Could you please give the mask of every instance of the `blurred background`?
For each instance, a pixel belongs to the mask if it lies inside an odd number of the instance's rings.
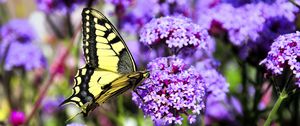
[[[161,125],[156,123],[138,107],[137,103],[133,101],[131,91],[125,93],[108,101],[91,112],[87,118],[80,115],[68,120],[82,110],[74,105],[59,106],[59,104],[72,94],[73,79],[78,69],[85,65],[82,49],[81,14],[82,9],[86,7],[92,7],[103,13],[116,27],[120,32],[134,57],[139,69],[144,70],[152,59],[168,55],[165,50],[160,49],[156,46],[145,44],[143,30],[146,24],[161,17],[172,16],[186,17],[195,25],[207,30],[210,37],[207,41],[209,53],[198,48],[181,54],[181,57],[194,56],[189,59],[184,59],[189,65],[194,66],[198,69],[203,69],[208,64],[213,67],[213,71],[204,71],[202,76],[209,78],[211,83],[221,83],[222,87],[214,87],[207,90],[219,90],[225,94],[223,98],[217,100],[212,96],[207,96],[205,108],[192,124],[187,123],[188,117],[183,117],[182,125],[204,125],[219,126],[228,125],[232,126],[247,125],[263,125],[278,96],[276,89],[266,78],[266,71],[259,63],[266,57],[272,43],[280,35],[297,31],[299,23],[299,10],[297,2],[286,0],[13,0],[0,0],[0,125],[8,125],[17,126],[21,125],[44,126],[122,126],[144,126]],[[276,120],[272,125],[300,125],[299,90],[291,96],[277,113]]]

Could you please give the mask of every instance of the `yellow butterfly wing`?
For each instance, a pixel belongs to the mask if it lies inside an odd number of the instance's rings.
[[[103,89],[107,90],[107,86],[110,86],[106,84],[108,84],[113,80],[122,76],[123,75],[114,72],[108,71],[102,71],[104,70],[99,71],[94,68],[89,66],[90,65],[86,65],[86,66],[78,70],[76,75],[74,79],[73,94],[61,104],[74,103],[83,110],[82,111],[82,112],[85,116],[91,110],[93,110],[98,104],[96,101]]]
[[[134,89],[144,81],[144,79],[148,78],[149,74],[149,72],[147,71],[139,71],[123,75],[113,81],[108,85],[107,84],[106,88],[103,88],[103,90],[101,93],[99,98],[97,98],[97,103],[103,103],[112,97],[117,96],[121,94],[130,89]]]
[[[69,98],[65,100],[62,104],[70,103],[74,103],[82,109],[82,112],[85,116],[90,111],[100,104],[104,103],[110,98],[118,95],[126,91],[131,88],[134,88],[138,85],[149,75],[147,71],[136,71],[136,66],[131,54],[126,45],[124,41],[116,29],[109,20],[98,11],[90,8],[85,8],[82,12],[82,19],[83,41],[83,50],[86,62],[86,66],[78,70],[77,74],[74,80],[73,94]]]
[[[90,8],[85,8],[82,13],[83,31],[83,48],[85,57],[88,64],[93,67],[124,74],[130,73],[136,71],[136,66],[131,54],[128,49],[124,41],[116,29],[108,19],[102,14],[98,11]]]

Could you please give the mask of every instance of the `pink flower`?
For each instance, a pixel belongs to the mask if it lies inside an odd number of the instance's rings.
[[[24,124],[26,119],[24,112],[20,111],[12,111],[12,112],[9,119],[10,123],[14,126],[18,126]]]

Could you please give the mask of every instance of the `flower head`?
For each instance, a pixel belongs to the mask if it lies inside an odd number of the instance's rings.
[[[206,41],[204,42],[208,45],[207,46],[206,48],[199,47],[189,48],[185,48],[181,49],[180,54],[179,52],[178,57],[183,58],[187,64],[195,64],[199,61],[200,61],[212,58],[216,48],[216,43],[214,39],[212,37],[208,36]]]
[[[200,14],[198,21],[200,25],[206,28],[212,28],[214,24],[221,24],[221,27],[227,30],[230,41],[236,46],[241,46],[247,44],[248,42],[252,42],[256,43],[261,34],[264,29],[264,25],[269,18],[278,17],[283,17],[287,19],[291,22],[297,17],[293,14],[299,10],[289,2],[277,1],[275,3],[269,4],[262,2],[243,4],[245,5],[236,7],[231,4],[227,3],[218,4],[212,8],[207,9],[207,10]],[[219,23],[213,23],[217,21]]]
[[[5,70],[10,70],[14,67],[22,67],[26,70],[31,70],[35,68],[42,68],[46,66],[45,58],[44,56],[38,47],[33,43],[32,42],[35,38],[35,34],[28,22],[25,20],[11,20],[11,21],[4,25],[1,30],[1,35],[2,41],[0,44],[0,57],[1,61],[6,61],[4,62],[4,66]],[[30,59],[30,61],[27,60]]]
[[[49,115],[54,113],[58,111],[61,107],[57,107],[64,101],[65,98],[61,97],[46,97],[42,104],[43,113],[44,111],[46,114],[50,114]]]
[[[222,122],[222,124],[226,125],[226,124],[234,126],[236,126],[240,125],[238,121],[237,120],[237,116],[241,115],[242,113],[242,107],[240,103],[236,98],[232,97],[225,97],[221,99],[218,98],[214,96],[210,95],[211,96],[208,96],[206,104],[207,107],[205,113],[205,121],[206,125],[212,125],[214,121],[215,122]]]
[[[164,43],[165,44],[170,48],[179,48],[179,49],[183,47],[197,47],[204,48],[208,47],[208,45],[206,41],[208,38],[208,32],[204,29],[198,25],[193,23],[190,19],[182,17],[178,17],[168,16],[167,17],[157,18],[159,19],[154,19],[148,23],[144,26],[140,33],[140,41],[147,45],[155,45],[160,43]]]
[[[144,111],[145,115],[149,115],[153,121],[158,122],[164,124],[172,124],[170,123],[181,124],[183,119],[181,114],[185,114],[189,117],[190,123],[194,123],[196,115],[200,114],[200,112],[204,107],[204,100],[206,84],[204,83],[202,78],[195,68],[193,67],[188,68],[186,64],[182,62],[184,60],[174,57],[162,57],[154,60],[148,64],[148,69],[150,72],[150,77],[142,85],[138,87],[137,92],[139,94],[133,93],[133,99],[138,106]]]
[[[207,7],[203,9],[200,8],[200,12],[198,12],[198,21],[199,25],[205,28],[209,29],[209,32],[214,35],[221,35],[226,34],[230,42],[234,45],[233,48],[238,54],[241,59],[253,65],[257,65],[267,54],[270,49],[271,44],[275,38],[282,34],[293,32],[295,29],[294,21],[296,17],[296,13],[299,9],[289,2],[285,0],[263,1],[238,1],[226,0],[228,1],[219,2],[211,7]]]
[[[24,43],[29,42],[35,39],[36,35],[32,28],[28,22],[28,21],[20,19],[13,19],[15,20],[11,20],[5,24],[4,24],[0,30],[1,33],[0,34],[3,41],[16,41]]]
[[[264,66],[273,74],[278,75],[282,74],[283,70],[286,68],[290,69],[293,73],[296,79],[296,86],[297,84],[300,88],[300,60],[299,62],[300,54],[300,32],[297,31],[296,33],[292,33],[279,36],[278,38],[274,40],[273,44],[271,45],[271,49],[268,53],[267,57],[259,63]]]
[[[131,33],[138,33],[140,30],[140,28],[152,19],[156,17],[170,16],[179,15],[187,16],[191,15],[190,3],[191,5],[192,1],[190,0],[167,0],[163,1],[155,0],[138,0],[134,2],[133,1],[132,9],[127,9],[128,11],[121,20],[121,28],[125,31]]]
[[[24,113],[20,111],[13,111],[11,114],[9,119],[11,124],[14,126],[19,126],[24,124],[25,122],[25,118],[26,118]]]
[[[215,60],[213,59],[205,59],[207,60],[200,61],[196,63],[196,69],[200,72],[203,79],[207,85],[207,95],[209,96],[211,95],[215,97],[215,99],[224,99],[226,96],[226,94],[229,90],[229,85],[223,75],[216,70],[217,64]]]
[[[196,69],[200,72],[202,77],[204,81],[207,85],[206,102],[206,108],[205,117],[207,121],[205,121],[206,123],[210,125],[212,119],[220,121],[221,120],[226,120],[233,121],[235,116],[230,105],[230,104],[235,103],[230,101],[226,95],[229,91],[229,85],[228,83],[222,74],[217,71],[217,67],[219,67],[219,62],[213,58],[210,58],[196,62]],[[233,107],[240,107],[235,109],[240,110],[241,106],[239,105]],[[230,124],[233,125],[235,124]]]

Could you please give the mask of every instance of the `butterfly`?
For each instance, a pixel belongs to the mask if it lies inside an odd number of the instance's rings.
[[[86,63],[85,67],[79,69],[76,74],[74,79],[73,94],[61,104],[74,103],[83,110],[81,111],[86,117],[89,112],[108,100],[113,97],[121,94],[130,89],[134,89],[142,83],[145,79],[149,77],[149,71],[138,71],[134,60],[129,50],[124,41],[116,29],[113,25],[103,14],[96,10],[91,8],[85,8],[82,12],[82,22],[83,44],[83,50]]]

